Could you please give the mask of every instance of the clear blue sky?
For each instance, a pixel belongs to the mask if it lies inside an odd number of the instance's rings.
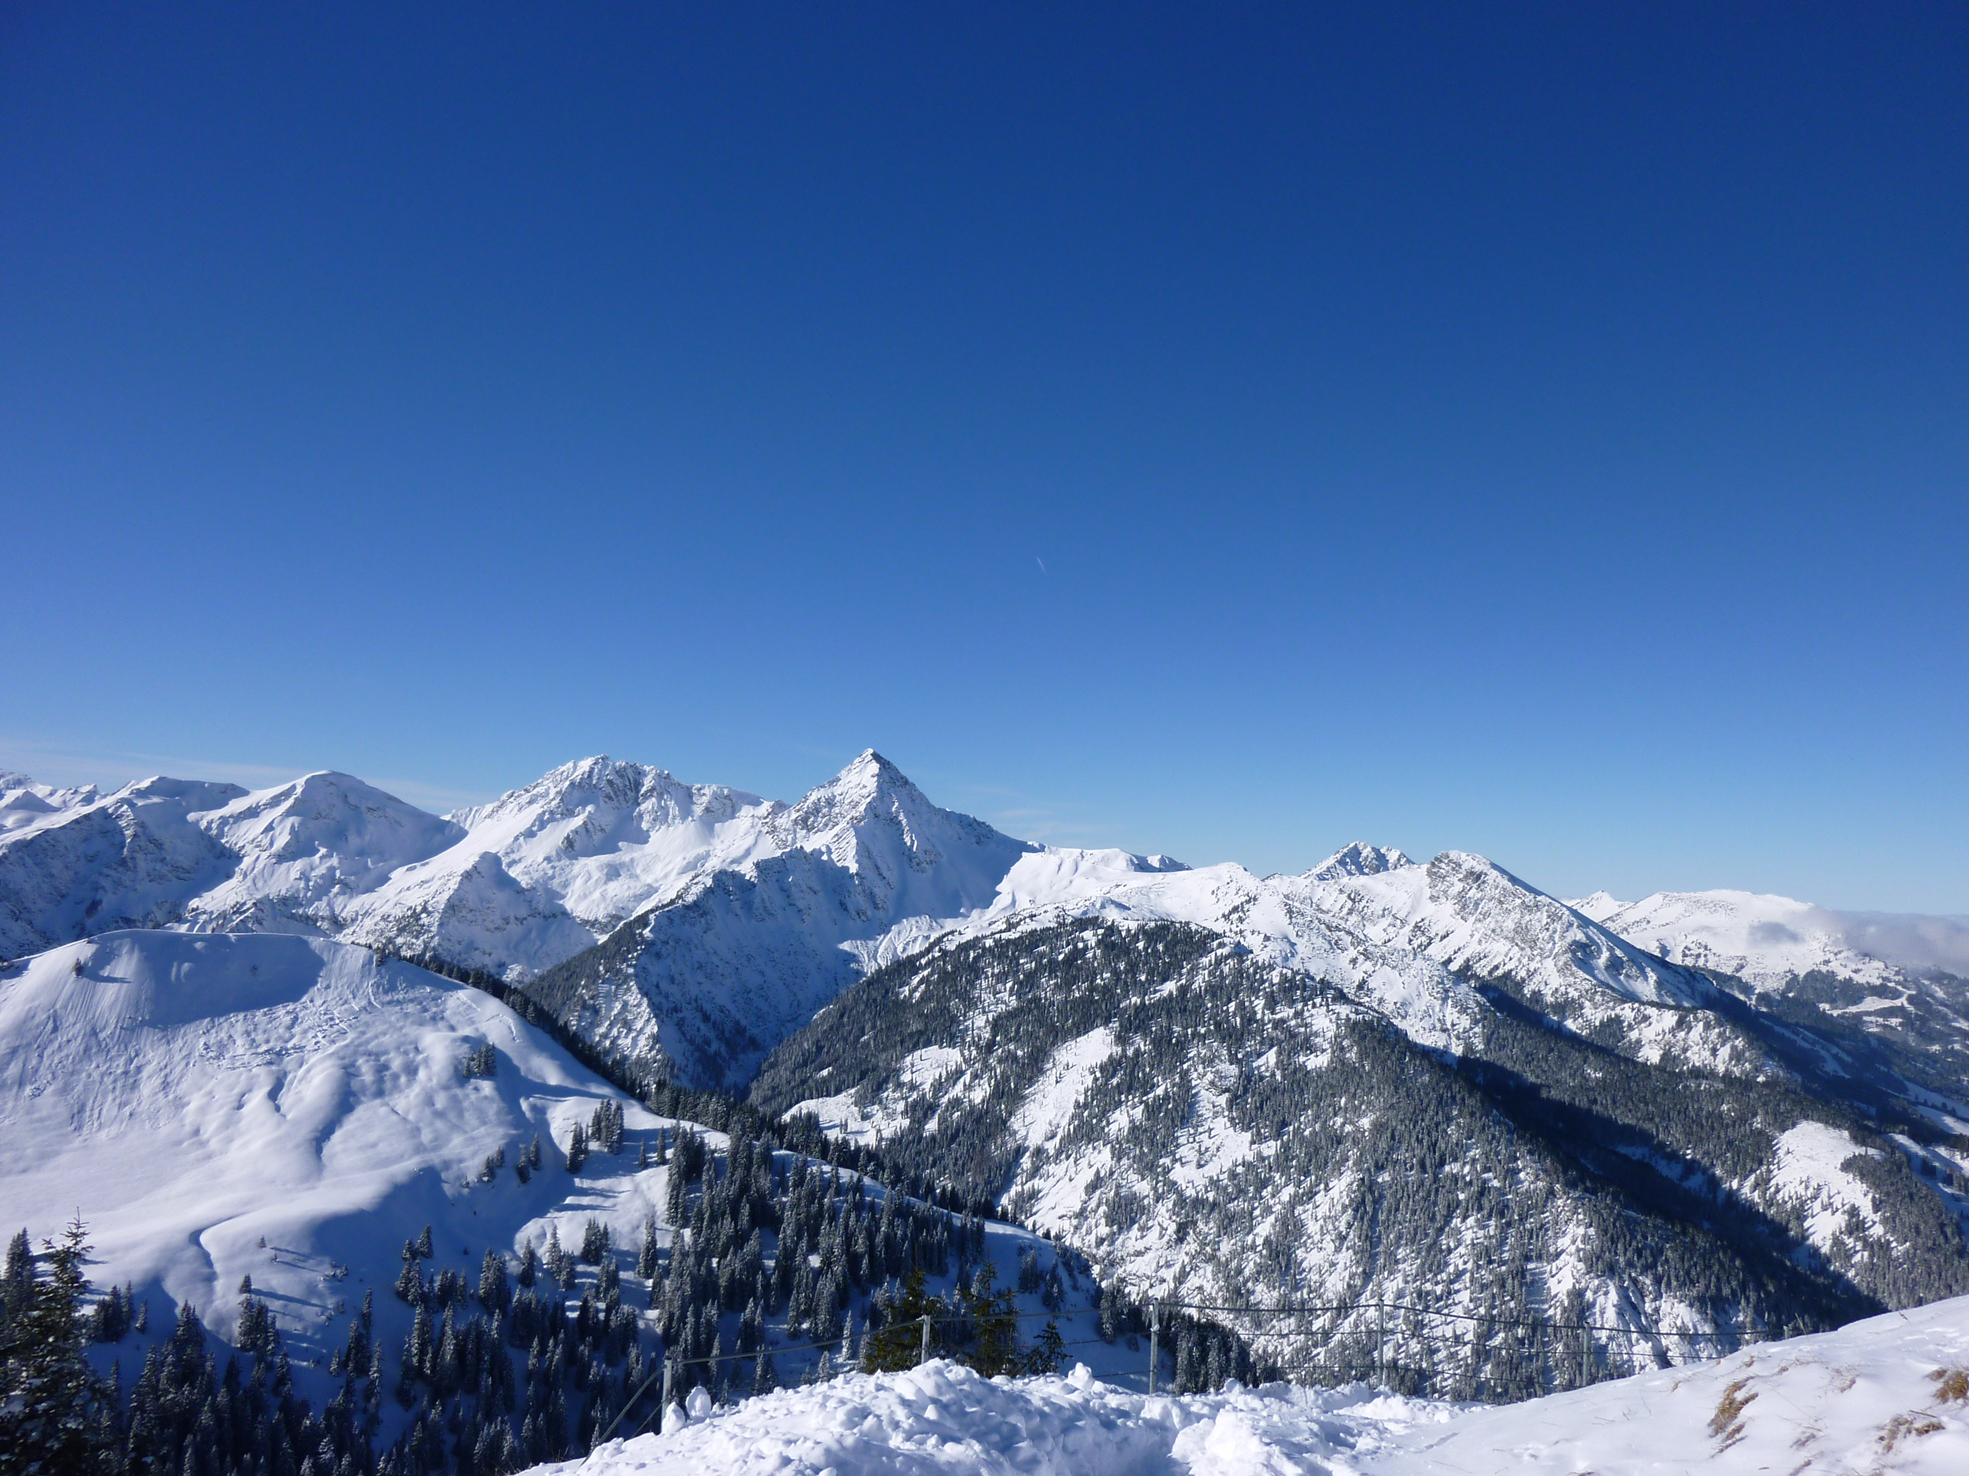
[[[1121,6],[14,5],[0,11],[0,476],[8,610],[0,763],[61,780],[171,771],[268,778],[336,766],[440,808],[598,751],[790,798],[873,744],[939,799],[1027,836],[1298,870],[1349,839],[1480,850],[1553,892],[1737,885],[1844,905],[1969,913],[1969,12],[1955,5]]]

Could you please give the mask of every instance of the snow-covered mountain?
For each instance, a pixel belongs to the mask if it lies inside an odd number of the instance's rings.
[[[751,1090],[761,1108],[813,1111],[838,1138],[879,1139],[894,1166],[1010,1205],[1128,1288],[1240,1307],[1291,1300],[1352,1308],[1288,1330],[1228,1313],[1263,1357],[1357,1359],[1374,1302],[1663,1331],[1834,1322],[1969,1287],[1968,1114],[1948,1052],[1968,1041],[1947,930],[1894,920],[1816,931],[1815,910],[1773,899],[1559,902],[1481,856],[1351,845],[1299,876],[1027,843],[943,809],[872,749],[792,805],[602,757],[568,765],[490,804],[435,817],[349,776],[323,772],[265,790],[155,778],[104,794],[0,776],[0,954],[26,960],[0,969],[0,1209],[48,1230],[71,1198],[87,1210],[111,1277],[204,1309],[220,1333],[232,1329],[231,1286],[250,1271],[297,1355],[332,1356],[355,1280],[394,1281],[394,1245],[425,1223],[442,1246],[509,1258],[530,1238],[606,1225],[620,1244],[662,1199],[655,1245],[716,1245],[717,1267],[682,1262],[662,1314],[666,1347],[699,1346],[719,1317],[779,1298],[783,1344],[820,1314],[819,1268],[863,1266],[845,1307],[867,1307],[873,1191],[809,1188],[771,1153],[756,1195],[705,1184],[671,1205],[665,1168],[556,1170],[554,1150],[600,1107],[622,1108],[631,1139],[681,1126],[625,1099],[494,998],[414,966],[487,976],[619,1083]],[[1642,1365],[1650,1345],[1634,1331],[1582,1345],[1471,1325],[1447,1340],[1420,1326],[1375,1331],[1412,1386],[1518,1396]],[[724,1275],[768,1275],[774,1240],[749,1250],[742,1215],[793,1217],[809,1278],[774,1292]],[[628,1374],[594,1315],[577,1321],[591,1387],[626,1398]],[[486,1163],[540,1131],[548,1168],[525,1182]],[[993,1227],[980,1254],[1011,1267],[1042,1243]],[[409,1405],[458,1397],[417,1353]],[[759,1168],[747,1144],[713,1139],[742,1180]],[[375,1318],[397,1340],[415,1316],[393,1301]],[[459,1069],[488,1043],[499,1060],[491,1078]],[[675,1234],[689,1205],[708,1218],[696,1243]],[[605,1260],[569,1283],[600,1301]],[[1923,965],[1879,942],[1908,936],[1930,951]],[[559,1417],[535,1409],[529,1453]]]
[[[264,791],[155,778],[100,796],[93,790],[56,791],[14,775],[0,776],[0,949],[18,955],[117,926],[169,926],[198,931],[294,931],[430,955],[509,978],[524,978],[593,944],[635,911],[699,875],[777,849],[765,826],[788,808],[718,786],[686,786],[662,771],[597,757],[565,766],[491,804],[437,818],[347,775],[323,771]]]
[[[683,1385],[752,1388],[761,1338],[777,1350],[779,1378],[850,1357],[873,1290],[916,1259],[940,1295],[987,1261],[1013,1287],[1025,1262],[1061,1279],[1054,1303],[1029,1286],[1014,1299],[1028,1340],[1055,1311],[1067,1337],[1093,1339],[1090,1288],[1074,1263],[1026,1231],[950,1216],[772,1146],[655,1112],[611,1087],[491,995],[359,948],[313,937],[142,931],[104,933],[0,968],[0,1238],[22,1226],[36,1243],[79,1213],[95,1246],[89,1277],[149,1309],[143,1329],[112,1325],[97,1361],[121,1360],[123,1379],[178,1360],[177,1308],[195,1309],[188,1377],[201,1378],[209,1333],[219,1363],[265,1351],[250,1329],[249,1295],[273,1321],[296,1381],[340,1443],[320,1469],[337,1470],[352,1441],[379,1451],[430,1423],[448,1450],[463,1419],[465,1459],[396,1465],[398,1471],[471,1467],[474,1442],[486,1473],[575,1448],[628,1401],[656,1348],[713,1362],[687,1366]],[[199,1445],[194,1469],[224,1470],[193,1396],[185,1429],[163,1439],[171,1470],[186,1468],[176,1438]],[[614,1126],[574,1171],[569,1146],[600,1110],[616,1113]],[[685,1128],[706,1151],[687,1166]]]
[[[0,954],[16,957],[92,933],[128,927],[159,927],[183,922],[189,901],[224,881],[238,861],[191,817],[217,811],[247,793],[238,786],[159,778],[132,783],[104,797],[85,791],[74,802],[34,809],[14,805],[14,813],[29,816],[0,835]]]
[[[1006,836],[974,818],[937,808],[895,767],[871,749],[794,806],[764,814],[760,842],[733,864],[700,871],[675,892],[657,898],[597,947],[539,976],[527,991],[569,1028],[635,1076],[672,1076],[695,1085],[743,1086],[766,1053],[868,966],[910,950],[957,921],[991,907],[1008,872],[1037,848]]]
[[[88,1222],[104,1281],[132,1282],[142,1295],[198,1306],[216,1329],[227,1333],[243,1275],[273,1301],[295,1355],[310,1358],[337,1338],[336,1309],[373,1288],[386,1297],[399,1269],[397,1248],[429,1223],[448,1257],[469,1245],[474,1266],[488,1243],[513,1253],[528,1233],[543,1241],[552,1216],[574,1211],[569,1195],[631,1237],[648,1209],[650,1191],[609,1177],[571,1185],[560,1161],[574,1124],[620,1095],[490,996],[405,964],[380,963],[367,950],[300,936],[118,931],[50,950],[0,972],[0,1222],[45,1237],[78,1208]],[[487,1156],[502,1148],[511,1162],[536,1134],[549,1146],[546,1167],[525,1185],[508,1172],[490,1188],[474,1183]],[[466,1075],[467,1053],[489,1043],[498,1058],[492,1077]],[[632,1130],[656,1126],[632,1104],[625,1109]]]
[[[1893,1473],[1948,1476],[1969,1468],[1969,1299],[1958,1299],[1673,1370],[1654,1372],[1504,1407],[1466,1406],[1405,1398],[1367,1386],[1318,1391],[1279,1385],[1187,1396],[1149,1396],[1104,1383],[1083,1370],[1064,1377],[991,1382],[945,1364],[782,1392],[727,1410],[708,1409],[657,1434],[608,1444],[583,1461],[553,1468],[559,1476],[877,1476],[905,1470],[972,1476],[1081,1476],[1095,1472],[1165,1472],[1172,1476],[1280,1476],[1345,1472],[1355,1476],[1576,1476],[1650,1476],[1663,1471]]]
[[[82,937],[126,927],[169,927],[198,931],[270,931],[333,935],[354,899],[386,882],[399,867],[453,841],[461,829],[347,775],[323,772],[255,793],[234,785],[151,778],[99,797],[93,790],[66,791],[67,803],[48,803],[36,813],[25,800],[37,791],[10,790],[7,805],[21,819],[0,832],[0,955],[18,956]]]
[[[1780,1069],[1767,1046],[1719,1019],[1713,983],[1694,967],[1696,941],[1678,943],[1672,963],[1627,940],[1598,899],[1570,909],[1480,857],[1448,851],[1424,866],[1391,849],[1356,843],[1300,876],[1261,877],[1233,864],[1190,869],[1161,857],[1029,845],[938,806],[872,750],[791,806],[718,785],[686,785],[663,770],[596,757],[565,766],[490,804],[435,818],[349,776],[321,772],[265,791],[154,778],[104,796],[7,778],[0,833],[0,952],[17,955],[117,926],[290,932],[337,938],[530,986],[558,1019],[637,1076],[742,1086],[770,1048],[855,977],[948,933],[1085,916],[1156,918],[1212,927],[1267,957],[1342,985],[1429,1047],[1461,1051],[1486,1028],[1495,990],[1637,1059],[1697,1063],[1745,1077]]]
[[[38,783],[27,776],[6,770],[0,770],[0,834],[45,823],[46,816],[92,803],[98,797],[95,786],[59,787]]]
[[[1499,983],[1555,1020],[1640,1059],[1697,1062],[1736,1074],[1757,1075],[1771,1069],[1765,1053],[1706,1009],[1719,995],[1703,976],[1653,956],[1479,856],[1449,851],[1420,865],[1398,851],[1356,843],[1301,875],[1258,876],[1233,863],[1192,869],[1115,852],[1035,849],[1010,869],[989,909],[948,924],[949,930],[976,933],[1016,922],[1039,927],[1077,916],[1193,923],[1236,939],[1259,955],[1334,982],[1391,1017],[1418,1043],[1450,1051],[1466,1049],[1492,1015],[1482,987]]]
[[[405,866],[352,913],[345,937],[401,953],[428,956],[511,980],[524,980],[589,947],[647,905],[660,904],[703,875],[739,866],[778,849],[768,828],[788,807],[726,786],[685,784],[663,770],[603,757],[568,764],[488,805],[459,810],[447,817],[462,832],[445,850]]]
[[[1035,848],[938,806],[872,750],[791,806],[721,786],[685,785],[663,770],[596,757],[563,767],[492,803],[436,818],[346,775],[322,772],[267,790],[155,778],[113,792],[59,791],[7,775],[0,833],[0,956],[18,956],[119,927],[288,932],[334,938],[515,982],[531,980],[609,939],[612,960],[636,953],[619,990],[573,989],[566,974],[541,982],[539,993],[602,1048],[652,1070],[713,1082],[750,1069],[770,1046],[859,971],[989,904],[1014,861]],[[594,978],[591,958],[573,976]]]
[[[1794,1022],[1859,1036],[1885,1051],[1890,1064],[1960,1105],[1965,1095],[1959,1084],[1969,1061],[1969,921],[1957,918],[1839,912],[1780,896],[1714,889],[1706,892],[1657,893],[1631,904],[1600,893],[1572,904],[1579,913],[1687,968],[1700,970],[1763,1008]],[[1956,1114],[1969,1113],[1969,1106],[1955,1105]]]
[[[1923,1148],[1868,1132],[1841,1103],[1804,1094],[1783,1078],[1733,1077],[1687,1061],[1629,1056],[1527,1010],[1496,1007],[1459,1057],[1434,1054],[1349,995],[1193,924],[1085,919],[953,936],[858,983],[771,1056],[753,1091],[763,1110],[814,1112],[837,1133],[880,1143],[886,1157],[986,1193],[1089,1255],[1102,1278],[1152,1294],[1231,1305],[1351,1305],[1356,1311],[1312,1322],[1322,1346],[1360,1336],[1376,1302],[1656,1329],[1835,1323],[1862,1310],[1969,1291],[1969,1251],[1962,1234],[1969,1155],[1938,1138]],[[1513,1375],[1522,1348],[1426,1346],[1439,1330],[1411,1326],[1393,1336],[1442,1389],[1492,1392]],[[1307,1327],[1226,1316],[1270,1357],[1303,1356]],[[1630,1362],[1648,1349],[1619,1342],[1595,1356]]]
[[[1622,902],[1601,891],[1571,904],[1578,912],[1640,943],[1664,958],[1736,976],[1760,990],[1778,990],[1812,972],[1834,973],[1859,981],[1884,983],[1901,972],[1896,965],[1850,946],[1846,921],[1839,914],[1789,898],[1725,890],[1654,894],[1636,902]]]

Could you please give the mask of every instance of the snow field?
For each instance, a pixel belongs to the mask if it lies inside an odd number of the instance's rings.
[[[901,1374],[853,1375],[716,1410],[701,1398],[689,1413],[672,1409],[664,1433],[608,1443],[584,1460],[537,1470],[571,1476],[894,1476],[900,1473],[1044,1476],[1423,1476],[1447,1472],[1465,1476],[1622,1476],[1691,1471],[1957,1476],[1969,1468],[1969,1298],[1852,1324],[1836,1332],[1756,1346],[1736,1355],[1513,1405],[1473,1406],[1407,1399],[1368,1389],[1312,1390],[1283,1385],[1186,1397],[1148,1397],[1101,1384],[1082,1366],[1066,1377],[984,1380],[961,1366],[938,1362]]]

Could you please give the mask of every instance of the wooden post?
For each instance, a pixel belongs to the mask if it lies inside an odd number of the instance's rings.
[[[1148,1394],[1154,1396],[1158,1365],[1159,1353],[1158,1340],[1160,1311],[1159,1307],[1152,1307],[1150,1318],[1150,1357],[1148,1379]]]
[[[931,1320],[927,1312],[922,1315],[921,1322],[921,1335],[919,1359],[919,1366],[928,1361],[930,1352]]]
[[[673,1390],[674,1362],[667,1354],[663,1366],[662,1391],[657,1421],[657,1431],[661,1433],[664,1414],[672,1402]]]

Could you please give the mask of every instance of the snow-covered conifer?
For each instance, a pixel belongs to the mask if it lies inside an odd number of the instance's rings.
[[[90,1471],[106,1452],[106,1391],[85,1357],[81,1302],[88,1286],[83,1271],[89,1249],[81,1220],[72,1221],[59,1240],[46,1240],[24,1304],[10,1321],[11,1347],[7,1361],[5,1398],[0,1401],[0,1450],[34,1459],[22,1469],[57,1473]]]
[[[584,1225],[580,1255],[581,1260],[590,1264],[598,1264],[610,1248],[610,1237],[607,1228],[591,1216]]]

